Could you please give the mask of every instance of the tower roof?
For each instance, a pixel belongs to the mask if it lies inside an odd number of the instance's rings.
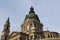
[[[9,27],[10,29],[10,25],[9,16],[6,22],[5,22],[3,31],[2,32],[6,31],[6,29],[9,33],[10,32]]]
[[[9,16],[7,20],[5,23],[5,25],[10,25]]]
[[[28,15],[26,15],[25,20],[28,19],[35,19],[39,21],[40,23],[39,17],[38,19],[37,13],[36,15],[33,7],[31,7]]]

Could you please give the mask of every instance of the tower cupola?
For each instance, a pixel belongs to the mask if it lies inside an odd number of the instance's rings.
[[[2,40],[8,40],[8,38],[10,31],[10,23],[9,18],[8,18],[4,25],[4,28],[2,32],[1,39]]]
[[[28,15],[27,14],[24,21],[26,21],[28,19],[34,19],[40,22],[39,17],[38,19],[37,13],[36,15],[33,7],[31,7]]]

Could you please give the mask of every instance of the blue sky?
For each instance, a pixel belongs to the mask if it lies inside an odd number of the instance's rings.
[[[60,33],[59,28],[60,30],[60,0],[0,0],[0,35],[1,35],[5,22],[9,16],[10,20],[11,25],[10,23],[11,26],[10,28],[11,30],[10,29],[11,33],[13,31],[20,31],[20,29],[21,31],[20,26],[23,22],[26,15],[27,14],[28,14],[30,7],[33,6],[35,10],[35,13],[38,15],[41,22],[42,23],[44,24],[43,28],[44,26],[44,30],[47,30],[47,27],[49,31],[55,31],[59,33]]]

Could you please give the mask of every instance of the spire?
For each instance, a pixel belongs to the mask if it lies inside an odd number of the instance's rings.
[[[9,40],[6,38],[8,38],[10,31],[10,25],[9,16],[6,22],[5,21],[3,32],[2,30],[1,40]]]
[[[29,14],[30,13],[35,13],[34,10],[35,9],[31,6]]]
[[[6,22],[7,24],[9,21],[9,16]]]
[[[9,28],[10,30],[10,25],[9,16],[8,18],[4,25],[4,30],[3,31],[7,30],[10,31]]]
[[[5,25],[10,25],[9,16],[7,20],[5,23]]]

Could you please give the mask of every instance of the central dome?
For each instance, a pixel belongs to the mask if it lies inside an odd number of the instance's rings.
[[[35,8],[31,7],[28,15],[26,15],[25,20],[28,19],[35,19],[40,22],[40,21],[37,15],[35,14],[34,9]]]

